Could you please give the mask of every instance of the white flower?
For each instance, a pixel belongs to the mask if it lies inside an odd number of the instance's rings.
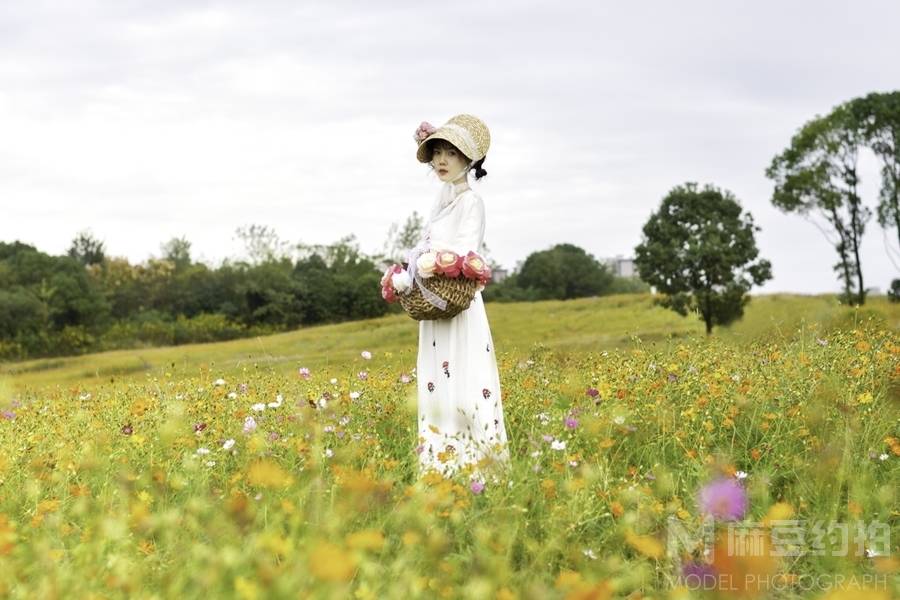
[[[320,397],[317,401],[317,404],[320,408],[324,409],[327,405],[327,401],[324,397]]]
[[[346,426],[350,421],[350,417],[348,415],[344,415],[339,421],[339,422],[342,426]]]
[[[263,403],[256,403],[251,406],[251,410],[258,412],[264,411],[266,407],[267,406]]]
[[[420,277],[425,278],[429,278],[435,273],[436,267],[436,252],[432,251],[421,253],[416,262],[417,270]]]
[[[237,397],[237,393],[232,391],[233,392],[228,393],[227,396],[229,399],[233,399]]]
[[[569,465],[573,467],[577,467],[578,463],[577,461],[573,460],[571,461],[569,461]]]
[[[209,454],[210,450],[204,447],[201,447],[196,450],[197,455],[202,455]]]
[[[79,396],[79,399],[83,401],[85,400],[89,400],[92,396],[91,393],[84,393]]]
[[[552,449],[557,450],[564,450],[566,447],[566,442],[561,440],[554,440],[551,444]]]
[[[349,395],[351,399],[356,399],[360,397],[360,392],[356,391],[354,391],[349,394]]]
[[[883,555],[882,554],[882,553],[876,551],[868,548],[865,548],[865,557],[870,558]]]
[[[324,454],[325,456],[330,458],[331,457],[333,456],[333,452],[332,449],[328,448],[326,448]]]
[[[334,427],[333,425],[326,425],[323,429],[324,432],[333,432],[335,428]]]
[[[394,274],[391,280],[395,290],[400,293],[404,293],[410,289],[412,285],[412,279],[407,270],[403,270]]]
[[[331,384],[336,385],[338,382],[339,381],[335,378],[331,378],[330,381]]]
[[[215,386],[221,386],[226,384],[225,380],[221,378],[218,378],[214,383]]]
[[[283,396],[280,394],[278,394],[275,401],[273,402],[268,403],[267,407],[272,408],[276,408],[281,406],[283,401]]]
[[[582,551],[584,555],[593,560],[597,560],[597,557],[593,551],[592,549],[586,549]]]
[[[183,399],[183,395],[179,393],[180,394],[176,394],[176,397],[175,395],[176,400],[181,400]]]
[[[370,351],[365,350],[361,352],[362,359],[363,358],[369,361],[372,357],[372,355]],[[407,273],[404,270],[403,273]]]
[[[547,425],[548,424],[550,420],[550,416],[546,412],[542,412],[535,416],[539,419],[543,425]]]
[[[222,447],[224,450],[228,450],[232,448],[235,444],[235,440],[233,439],[229,439],[224,442],[224,443]]]
[[[735,478],[741,480],[745,479],[748,475],[746,472],[742,471],[737,471],[735,474]]]
[[[216,462],[211,460],[206,462],[206,466],[213,467],[211,466],[215,466]]]
[[[879,459],[880,461],[884,461],[888,459],[889,457],[889,455],[885,453],[881,453],[883,454],[879,455]]]
[[[251,433],[257,428],[257,424],[255,420],[252,416],[246,416],[243,426],[243,433]]]
[[[540,450],[537,450],[529,454],[533,457],[537,457],[541,455],[541,451]]]
[[[625,423],[625,418],[621,416],[618,416],[614,417],[613,422],[617,424],[617,425],[621,425]]]

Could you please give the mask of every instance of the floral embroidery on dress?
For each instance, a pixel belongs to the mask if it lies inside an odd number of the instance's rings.
[[[449,368],[449,362],[445,360],[442,364],[443,369],[445,374],[448,378],[450,377]]]
[[[429,392],[433,392],[435,388],[434,384],[433,382],[429,382],[428,381],[427,386]]]
[[[491,395],[491,393],[489,389],[485,388],[482,391],[483,397],[486,399],[490,397]]]
[[[490,344],[486,345],[486,351],[489,352],[490,352],[490,348],[489,345]]]

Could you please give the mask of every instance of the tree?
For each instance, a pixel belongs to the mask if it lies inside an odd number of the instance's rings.
[[[534,289],[537,299],[569,299],[599,295],[608,289],[612,282],[613,276],[606,267],[581,248],[571,244],[558,244],[547,250],[532,253],[526,259],[517,276],[517,286],[527,289]]]
[[[749,212],[741,216],[741,206],[730,192],[707,185],[701,190],[692,182],[671,190],[644,226],[642,242],[635,248],[635,262],[642,280],[658,289],[664,295],[655,302],[684,316],[696,310],[705,324],[707,336],[711,333],[714,325],[726,325],[743,316],[743,307],[751,300],[747,294],[752,285],[758,285],[771,278],[770,262],[762,259],[751,263],[758,255],[753,232],[757,229]]]
[[[407,251],[417,245],[421,240],[424,233],[424,221],[417,211],[413,212],[401,227],[394,221],[389,228],[386,240],[380,253],[375,257],[377,261],[377,267],[382,270],[391,264],[405,262]]]
[[[877,209],[877,221],[885,229],[895,227],[900,242],[900,92],[895,91],[890,93],[872,93],[864,97],[851,100],[844,106],[852,114],[853,122],[860,130],[865,142],[882,162],[882,182]]]
[[[276,232],[271,227],[254,224],[248,227],[238,227],[235,235],[243,242],[250,264],[257,265],[271,261],[276,261],[288,256],[288,244],[280,239]]]
[[[83,265],[87,266],[101,263],[105,257],[104,248],[104,243],[96,239],[89,230],[83,230],[74,238],[68,251],[68,255],[76,260]]]
[[[161,245],[162,258],[170,261],[175,265],[176,271],[180,271],[190,266],[192,261],[190,252],[191,244],[184,235],[180,238],[174,237],[167,242]]]
[[[858,193],[859,179],[857,166],[859,151],[864,141],[864,136],[852,111],[844,104],[825,117],[816,117],[804,125],[792,139],[790,146],[774,158],[765,175],[776,182],[772,203],[784,212],[794,212],[806,217],[814,212],[820,213],[831,226],[831,231],[820,228],[824,236],[835,246],[840,260],[833,267],[843,282],[845,299],[852,304],[864,304],[866,291],[864,286],[860,254],[860,246],[866,223],[871,216],[871,210],[864,206]],[[852,290],[854,280],[856,284],[856,294]]]

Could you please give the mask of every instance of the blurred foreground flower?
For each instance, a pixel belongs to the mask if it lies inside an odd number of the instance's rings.
[[[748,508],[748,499],[745,489],[735,480],[728,478],[720,478],[709,483],[700,490],[699,497],[699,505],[702,512],[723,520],[739,520],[744,516]]]

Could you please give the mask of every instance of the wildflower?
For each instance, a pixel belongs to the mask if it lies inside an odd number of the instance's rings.
[[[15,413],[12,413],[14,412],[8,410],[4,410],[0,415],[3,419],[11,420],[15,419]]]
[[[309,369],[305,367],[301,367],[298,372],[300,377],[304,378],[305,379],[309,379],[310,377],[310,371]]]
[[[540,420],[543,425],[547,425],[550,421],[550,416],[545,412],[543,412],[536,415],[536,418],[540,419]]]
[[[121,428],[121,432],[126,435],[130,435],[133,433],[133,429],[132,424],[128,423]]]
[[[369,351],[365,350],[367,351],[362,351],[361,355],[363,359],[369,360],[372,358],[372,354]]]
[[[587,395],[593,398],[597,398],[599,395],[599,390],[593,387],[588,387],[586,391]]]
[[[405,384],[410,382],[411,380],[410,376],[408,374],[404,373],[400,375],[399,381]]]
[[[356,391],[354,391],[349,394],[349,397],[354,400],[360,397],[360,392]]]
[[[565,420],[565,424],[567,428],[572,429],[573,429],[577,428],[578,424],[578,420],[572,417],[567,417]]]
[[[562,440],[555,440],[551,443],[551,447],[555,450],[564,450],[566,447],[566,442]]]
[[[593,560],[595,560],[598,558],[592,549],[583,549],[583,554],[587,557]]]
[[[734,475],[736,479],[741,480],[745,479],[748,475],[746,472],[742,471],[737,471]]]
[[[318,407],[324,409],[327,405],[327,397],[323,395],[324,396],[320,397],[316,403]]]
[[[529,454],[533,457],[537,457],[541,455],[543,453],[539,450],[537,450]]]
[[[546,442],[552,442],[554,439],[554,437],[550,435],[546,434],[542,436],[542,439]]]
[[[247,416],[243,424],[243,432],[246,434],[252,433],[257,428],[257,424],[255,420],[252,416]]]
[[[246,393],[248,390],[248,386],[246,383],[242,383],[239,385],[239,389],[241,393]]]
[[[331,384],[336,385],[337,385],[338,381],[336,378],[331,378],[330,381]]]
[[[235,444],[235,440],[233,439],[229,439],[224,442],[224,443],[222,447],[224,450],[228,450],[232,448]]]
[[[214,385],[217,386],[221,386],[225,385],[226,381],[222,378],[220,378],[215,381],[214,380]]]
[[[349,415],[344,415],[339,421],[340,425],[345,426],[350,422],[350,418]]]
[[[358,379],[363,380],[363,381],[367,379],[368,373],[365,371],[360,371],[358,374]]]
[[[620,425],[624,424],[625,420],[626,419],[622,416],[617,416],[613,418],[613,422],[618,425]]]
[[[710,482],[699,491],[699,503],[702,511],[724,520],[739,520],[744,516],[748,508],[748,500],[745,489],[736,481],[722,478]]]
[[[333,456],[333,452],[332,449],[328,448],[326,448],[324,454],[325,456],[329,458]]]
[[[260,412],[265,410],[266,406],[264,403],[256,403],[251,406],[251,410],[252,410],[256,412]]]
[[[828,341],[825,339],[817,338],[816,341],[820,346],[826,346],[828,345]]]
[[[199,422],[194,424],[193,428],[194,432],[199,433],[206,429],[207,425],[205,422]]]
[[[268,437],[269,441],[275,441],[279,439],[280,435],[276,432],[270,432],[269,436]]]
[[[196,450],[196,454],[201,455],[205,455],[210,453],[210,450],[204,447],[201,447]]]
[[[268,403],[267,407],[272,408],[277,408],[281,406],[283,401],[283,396],[280,394],[278,394],[275,401],[273,402]]]
[[[83,400],[82,401],[91,399],[92,395],[89,393],[84,393],[79,396],[79,400]]]
[[[227,396],[229,399],[233,399],[237,397],[237,393],[232,391],[233,392],[228,393]]]
[[[216,462],[211,460],[204,463],[209,467],[215,466]]]
[[[880,461],[884,461],[888,459],[889,457],[889,455],[885,453],[881,453],[878,457]]]
[[[324,432],[333,432],[335,428],[334,427],[333,425],[326,425],[323,429]]]
[[[578,466],[578,462],[575,460],[572,460],[568,462],[571,467],[576,467]]]
[[[485,487],[484,483],[478,480],[473,480],[471,483],[470,488],[473,494],[479,494],[483,491]]]

